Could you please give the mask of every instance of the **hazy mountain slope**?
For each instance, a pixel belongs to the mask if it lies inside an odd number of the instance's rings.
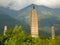
[[[8,15],[7,15],[3,12],[1,10],[0,15],[0,34],[3,33],[4,25],[7,25],[9,30],[11,27],[12,29],[15,25],[19,25],[23,26],[24,29],[28,32],[29,31],[27,27],[29,27],[25,21],[24,20],[22,21],[23,20],[17,21],[19,20],[14,19]],[[25,23],[25,24],[24,25],[24,23]]]
[[[57,13],[55,14],[55,10],[44,6],[38,6],[38,5],[35,5],[35,8],[36,8],[38,15],[39,18],[39,30],[46,32],[45,31],[51,33],[50,27],[51,28],[52,24],[54,24],[56,29],[56,35],[59,29],[60,30],[59,26],[60,27],[60,15],[57,14]],[[32,7],[33,5],[31,5],[19,11],[19,14],[15,17],[15,19],[20,20],[24,18],[24,20],[27,22],[28,25],[30,24],[30,16],[31,16]],[[57,14],[57,15],[56,14]],[[60,33],[59,34],[60,34]]]
[[[14,26],[16,26],[14,25],[18,22],[16,20],[12,18],[8,15],[7,15],[1,11],[0,14],[0,33],[4,32],[3,31],[4,25],[7,25],[9,27],[7,28],[12,28]]]
[[[60,25],[60,17],[59,13],[60,15],[59,11],[60,12],[58,9],[53,9],[43,6],[41,6],[35,5],[35,7],[37,11],[39,20],[38,19],[39,25],[39,34],[44,36],[49,36],[50,35],[51,31],[51,29],[50,29],[52,24],[54,24],[55,25],[56,35],[60,35],[60,27],[59,29]],[[6,15],[10,17],[7,18],[11,17],[10,21],[11,20],[13,19],[17,22],[16,24],[13,20],[12,23],[14,23],[15,26],[15,24],[22,25],[24,29],[28,32],[30,31],[30,18],[33,4],[28,6],[23,9],[17,11],[6,8],[2,9],[4,8],[0,8],[0,11],[1,9],[0,13],[2,11],[3,12],[5,13],[2,15],[8,14]],[[6,23],[8,23],[9,23],[9,21],[7,22],[7,21],[6,19]],[[5,17],[4,15],[3,18]],[[3,19],[2,22],[4,21]],[[4,24],[3,22],[2,24]],[[57,11],[58,11],[58,12],[57,13]],[[1,17],[1,14],[0,16]],[[0,18],[0,19],[1,19],[2,18]],[[13,24],[11,24],[11,25],[12,25]],[[9,24],[9,25],[10,25],[10,24]],[[48,35],[48,34],[49,34],[49,35]]]

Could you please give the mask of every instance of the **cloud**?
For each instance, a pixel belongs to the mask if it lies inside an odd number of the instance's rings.
[[[60,7],[60,0],[37,0],[33,3],[40,5],[43,5],[54,8],[55,7]]]
[[[23,8],[33,3],[31,2],[33,1],[27,0],[8,0],[10,1],[6,0],[0,0],[0,6],[5,7],[9,7],[10,9],[14,9],[18,10]]]
[[[54,8],[58,7],[56,8],[60,7],[60,0],[0,0],[0,6],[6,7],[10,7],[8,8],[18,10],[23,8],[33,3],[39,5],[43,5]]]

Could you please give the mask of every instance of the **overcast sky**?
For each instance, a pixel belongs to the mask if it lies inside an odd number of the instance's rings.
[[[33,3],[34,4],[39,5],[43,5],[47,6],[51,8],[60,8],[60,0],[0,0],[0,8],[1,6],[5,7],[9,7],[11,9],[18,10],[23,8]]]

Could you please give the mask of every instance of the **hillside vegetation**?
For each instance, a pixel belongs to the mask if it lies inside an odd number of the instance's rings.
[[[36,38],[32,37],[30,36],[32,35],[28,35],[24,30],[23,32],[24,29],[20,26],[16,25],[13,29],[8,29],[5,35],[0,35],[0,45],[60,45],[60,36],[56,36],[54,40],[51,39],[51,37],[46,37],[48,38],[42,37],[40,36]]]

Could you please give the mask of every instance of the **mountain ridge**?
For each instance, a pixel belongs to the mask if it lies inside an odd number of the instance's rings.
[[[50,8],[46,6],[43,6],[43,5],[35,5],[35,4],[32,4],[20,10],[13,10],[8,8],[0,7],[0,10],[3,10],[6,13],[5,11],[7,10],[7,11],[10,11],[13,12],[16,11],[15,13],[25,9],[26,8],[34,5],[38,7],[39,6],[40,8],[45,8],[45,9],[52,9],[52,10],[55,10],[56,12],[59,11],[60,12],[60,8],[54,8],[54,9],[53,8]],[[5,11],[4,10],[5,10]],[[9,14],[10,14],[10,13]]]
[[[54,24],[56,29],[55,31],[56,31],[56,35],[60,35],[60,32],[59,32],[60,31],[59,29],[60,29],[59,27],[60,27],[59,25],[60,25],[60,15],[59,14],[57,14],[57,12],[55,13],[55,10],[44,6],[38,6],[38,5],[35,5],[35,7],[38,14],[38,17],[39,18],[38,21],[39,23],[38,24],[39,24],[39,34],[44,36],[44,35],[50,34],[51,33],[50,27],[51,27],[51,24]],[[4,14],[0,14],[0,17],[1,17],[1,15],[5,15],[5,14],[11,17],[12,18],[17,21],[16,22],[18,22],[18,23],[14,24],[15,25],[18,24],[18,25],[22,25],[22,27],[29,33],[30,32],[30,16],[31,16],[31,12],[33,8],[32,8],[33,4],[32,5],[30,5],[20,10],[16,11],[15,10],[11,10],[6,8],[4,9],[2,7],[0,8],[0,13],[4,13]],[[5,24],[1,20],[2,24]],[[45,32],[45,34],[44,33],[41,33],[41,32]],[[14,22],[12,24],[13,25]],[[11,20],[13,20],[11,19]],[[27,27],[29,27],[27,28]],[[40,32],[40,31],[42,31]],[[2,9],[1,8],[2,8]],[[60,11],[59,11],[60,12]],[[7,18],[7,17],[6,17]],[[0,18],[1,19],[1,18]],[[9,24],[9,23],[8,23]],[[58,32],[59,32],[59,33]]]

